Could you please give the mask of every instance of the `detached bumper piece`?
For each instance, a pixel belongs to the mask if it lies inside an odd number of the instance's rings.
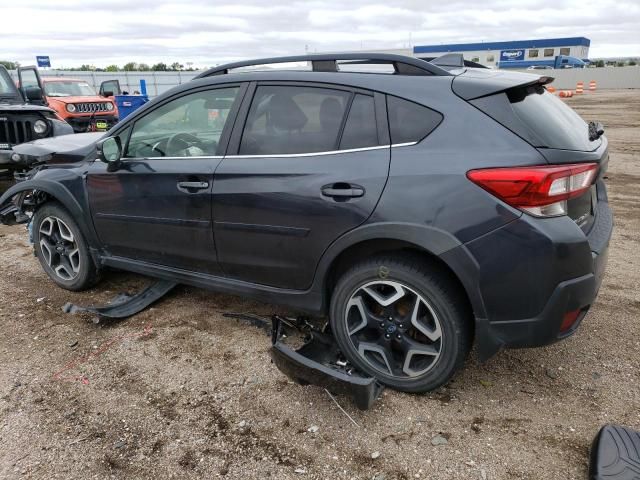
[[[63,306],[64,313],[92,313],[98,315],[98,323],[101,318],[114,319],[123,319],[134,315],[142,311],[171,291],[178,283],[165,280],[160,280],[135,295],[121,294],[114,298],[108,305],[100,307],[84,307],[69,303]]]
[[[18,222],[18,218],[16,214],[18,213],[18,208],[12,203],[7,203],[4,207],[0,208],[0,223],[7,225],[14,225]]]
[[[370,408],[385,388],[373,378],[362,375],[344,362],[340,361],[340,355],[333,337],[325,333],[315,331],[308,333],[305,344],[297,350],[292,349],[280,341],[280,331],[281,327],[279,317],[273,316],[273,345],[271,351],[271,356],[276,367],[294,381],[302,385],[314,385],[326,388],[329,392],[350,397],[359,409],[366,410]]]
[[[589,480],[633,480],[640,479],[640,432],[616,425],[606,425],[600,431],[594,440],[591,451],[591,460],[589,472]]]

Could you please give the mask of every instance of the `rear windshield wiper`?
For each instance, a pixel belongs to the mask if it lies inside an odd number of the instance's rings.
[[[601,137],[604,133],[604,128],[602,124],[603,123],[590,121],[588,125],[589,127],[589,139],[590,141],[594,141]]]

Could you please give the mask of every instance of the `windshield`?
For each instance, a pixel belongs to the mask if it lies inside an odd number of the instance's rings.
[[[66,80],[64,81],[60,81],[46,82],[44,83],[45,95],[51,97],[85,96],[96,96],[96,92],[87,82],[81,81]]]
[[[16,88],[8,73],[2,68],[0,68],[0,97],[17,97],[18,93]]]

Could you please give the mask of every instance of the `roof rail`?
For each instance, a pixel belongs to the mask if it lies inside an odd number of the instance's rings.
[[[335,54],[318,54],[278,57],[260,59],[236,62],[222,65],[207,70],[194,78],[202,78],[215,75],[228,74],[231,69],[253,66],[284,63],[301,62],[311,62],[313,72],[339,72],[337,61],[348,61],[355,64],[392,64],[396,74],[406,75],[441,76],[450,76],[449,72],[442,68],[420,59],[401,55],[378,53],[337,53]]]

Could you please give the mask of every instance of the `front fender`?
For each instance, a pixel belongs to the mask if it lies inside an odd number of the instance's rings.
[[[23,181],[9,188],[0,198],[0,213],[8,212],[0,216],[0,221],[4,224],[15,223],[11,217],[15,217],[15,213],[24,213],[26,197],[35,193],[44,193],[51,199],[62,204],[77,221],[78,225],[90,246],[97,246],[97,238],[91,226],[90,215],[87,207],[77,199],[84,200],[83,187],[84,179],[76,173],[66,169],[52,169],[38,172],[36,178]],[[13,202],[15,209],[10,208]],[[15,202],[11,201],[15,198]]]

